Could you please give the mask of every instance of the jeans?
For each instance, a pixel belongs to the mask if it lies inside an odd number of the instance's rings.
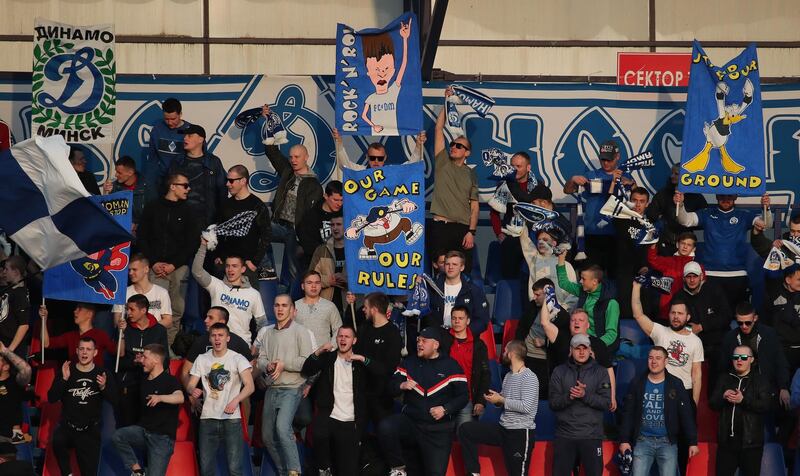
[[[202,476],[212,476],[216,474],[216,466],[215,461],[217,456],[220,443],[225,445],[229,476],[242,476],[242,445],[243,441],[241,419],[236,419],[200,419],[198,435],[200,472]]]
[[[298,244],[295,229],[290,224],[277,223],[275,219],[271,224],[271,230],[272,242],[279,242],[285,244],[284,253],[288,259],[289,269],[289,274],[290,282],[286,283],[291,287],[291,283],[297,275],[297,269],[298,265],[297,258],[297,250]]]
[[[134,425],[118,429],[114,433],[112,439],[113,443],[121,457],[126,468],[130,468],[139,463],[132,447],[146,447],[148,464],[146,473],[150,476],[165,476],[174,448],[175,440],[166,435],[151,433],[140,426]]]
[[[262,440],[280,475],[285,475],[291,470],[301,472],[301,465],[297,448],[295,443],[292,423],[299,403],[302,397],[302,388],[281,388],[269,387],[265,393],[262,417]]]
[[[419,423],[404,414],[395,414],[384,419],[379,426],[379,436],[382,449],[387,461],[391,468],[405,466],[408,475],[444,476],[447,471],[453,438],[453,423]]]
[[[468,402],[459,412],[454,415],[456,429],[464,423],[474,421],[474,418],[472,414],[474,406],[472,402]]]
[[[671,444],[668,437],[652,437],[640,436],[636,442],[633,451],[633,476],[649,476],[654,461],[656,461],[658,466],[660,476],[675,476],[677,472],[677,444],[673,443]]]

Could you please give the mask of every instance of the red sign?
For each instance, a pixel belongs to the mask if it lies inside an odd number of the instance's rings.
[[[691,62],[691,53],[632,53],[618,52],[617,79],[617,85],[650,86],[688,86],[689,73]]]

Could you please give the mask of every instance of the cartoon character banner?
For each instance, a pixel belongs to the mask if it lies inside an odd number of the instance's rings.
[[[130,255],[130,241],[47,270],[44,274],[43,296],[47,298],[104,304],[124,304],[126,299],[126,291],[128,280],[127,268]],[[132,225],[132,207],[133,193],[129,191],[122,191],[103,196],[91,196],[90,198],[107,210],[120,225],[130,230]]]
[[[416,134],[423,129],[422,120],[422,86],[420,62],[418,23],[414,13],[406,13],[382,29],[369,29],[358,31],[344,24],[338,24],[336,46],[336,67],[335,86],[336,90],[335,123],[341,134],[362,136],[369,135],[391,136]]]
[[[424,256],[424,226],[425,206],[424,163],[418,162],[410,164],[391,166],[361,171],[344,169],[344,196],[345,256],[348,264],[347,268],[349,288],[353,293],[366,293],[379,291],[392,295],[406,295],[414,286],[417,278],[423,272]]]
[[[711,193],[721,194],[762,195],[766,188],[765,180],[764,139],[760,80],[756,47],[753,43],[739,55],[721,67],[713,64],[696,39],[693,48],[684,127],[679,190],[686,192]]]
[[[34,133],[43,136],[63,134],[68,143],[101,143],[114,141],[113,125],[116,107],[116,65],[114,53],[115,38],[112,25],[76,26],[36,19],[34,34],[32,89],[32,118]]]

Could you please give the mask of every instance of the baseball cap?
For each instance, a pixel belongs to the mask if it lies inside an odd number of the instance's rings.
[[[436,341],[441,342],[442,334],[440,329],[436,327],[430,326],[425,328],[420,332],[419,336],[425,338],[438,340]]]
[[[180,135],[181,134],[185,135],[192,134],[196,134],[206,139],[206,133],[203,127],[193,124],[185,128],[178,131]]]
[[[582,345],[588,348],[592,346],[588,335],[584,334],[576,334],[571,338],[570,345],[571,349]]]
[[[616,142],[612,140],[608,140],[602,144],[601,143],[599,156],[600,160],[614,160],[617,153],[619,153],[619,147]]]
[[[683,273],[684,277],[690,274],[694,274],[698,276],[702,276],[702,268],[698,262],[694,261],[690,261],[684,266]]]

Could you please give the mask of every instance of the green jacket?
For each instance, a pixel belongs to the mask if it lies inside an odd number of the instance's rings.
[[[579,298],[576,308],[582,308],[588,313],[590,327],[588,331],[590,335],[597,337],[609,346],[615,343],[618,337],[620,311],[618,302],[609,295],[608,287],[603,282],[591,293],[585,292],[580,284],[569,280],[565,265],[558,265],[556,268],[559,287],[571,294]],[[595,319],[595,309],[599,305],[598,312],[598,319]],[[599,321],[601,328],[599,333],[595,321]]]

